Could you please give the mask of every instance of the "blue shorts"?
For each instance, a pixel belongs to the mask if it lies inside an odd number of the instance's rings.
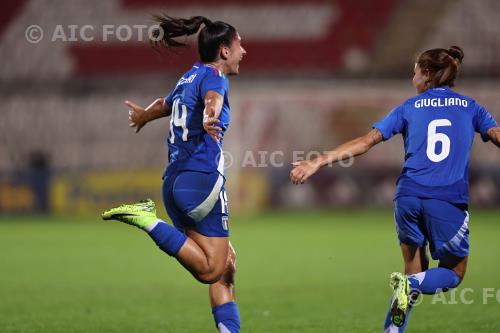
[[[179,231],[184,232],[186,228],[193,229],[203,235],[209,237],[229,237],[227,196],[224,187],[225,178],[217,172],[209,173],[190,171],[169,171],[167,170],[164,175],[163,182],[163,199],[166,210],[174,225]]]
[[[458,206],[445,201],[407,196],[402,196],[395,199],[395,220],[399,241],[404,244],[412,245],[422,247],[429,244],[431,255],[434,260],[439,260],[449,255],[453,255],[457,257],[465,257],[469,255],[469,226],[468,228],[469,215],[465,207]]]

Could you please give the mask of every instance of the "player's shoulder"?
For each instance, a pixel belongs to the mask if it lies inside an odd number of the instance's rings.
[[[467,102],[461,104],[470,110],[477,110],[481,108],[483,108],[483,106],[473,98],[467,95],[462,94],[450,88],[446,88],[450,98],[451,97],[456,98],[460,100]]]
[[[227,81],[227,77],[219,70],[213,66],[208,64],[198,63],[196,63],[192,68],[196,68],[196,72],[199,73],[199,80],[206,79],[226,81]]]
[[[229,87],[228,80],[226,76],[219,70],[213,66],[208,64],[199,64],[198,71],[199,75],[196,79],[196,84],[202,94],[205,94],[208,90],[212,90],[217,92],[222,95],[228,94]]]

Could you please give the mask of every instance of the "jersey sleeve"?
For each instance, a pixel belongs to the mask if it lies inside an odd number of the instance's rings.
[[[201,82],[200,87],[200,92],[203,99],[208,91],[214,91],[218,93],[223,96],[224,96],[228,86],[227,79],[221,74],[210,73],[205,76]]]
[[[402,132],[404,128],[404,122],[403,118],[404,104],[394,108],[394,109],[382,119],[375,123],[372,127],[377,129],[381,132],[384,141],[389,140],[393,136]]]
[[[170,107],[172,107],[173,103],[173,98],[175,87],[164,99],[166,104]]]
[[[492,128],[497,126],[497,123],[490,113],[481,105],[477,104],[476,113],[473,119],[473,124],[475,131],[480,134],[484,142],[489,141],[488,130]]]

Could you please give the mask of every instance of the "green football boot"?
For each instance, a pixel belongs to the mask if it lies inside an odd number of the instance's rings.
[[[151,199],[147,199],[133,204],[124,204],[117,207],[112,208],[104,212],[102,215],[103,220],[115,220],[129,224],[137,227],[144,230],[149,226],[157,222],[155,203]]]
[[[390,287],[392,288],[393,292],[391,304],[391,319],[392,323],[398,327],[401,327],[405,322],[407,312],[408,308],[409,292],[410,288],[408,279],[406,275],[398,272],[393,272],[390,277]]]

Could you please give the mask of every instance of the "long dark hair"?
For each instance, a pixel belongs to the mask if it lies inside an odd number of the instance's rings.
[[[459,74],[464,54],[463,50],[457,46],[452,46],[448,49],[438,48],[428,50],[419,55],[416,62],[422,71],[428,71],[430,77],[429,84],[431,88],[443,85],[446,85],[450,87],[454,87],[454,82],[458,75]]]
[[[229,24],[221,21],[213,22],[207,18],[202,16],[195,16],[188,19],[171,17],[167,15],[160,16],[156,15],[152,17],[159,24],[159,28],[152,32],[153,39],[152,46],[157,49],[164,47],[168,49],[179,47],[186,47],[187,45],[175,39],[177,37],[194,35],[199,31],[202,24],[204,25],[198,36],[198,51],[201,62],[212,62],[218,59],[220,46],[225,46],[229,47],[234,39],[236,38],[237,32],[235,28]]]

